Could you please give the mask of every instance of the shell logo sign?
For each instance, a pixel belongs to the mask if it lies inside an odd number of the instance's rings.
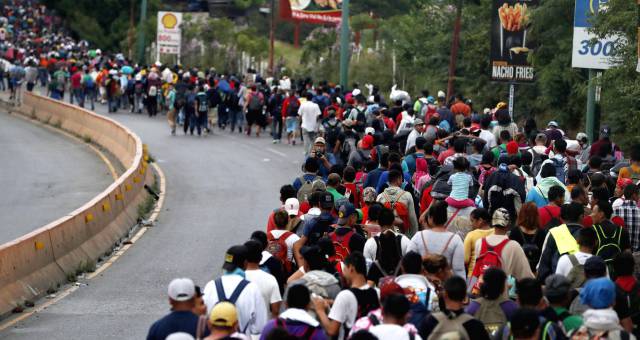
[[[161,21],[162,25],[167,29],[173,29],[177,26],[178,20],[174,14],[172,13],[167,13],[162,16]]]
[[[173,54],[180,55],[181,33],[182,13],[178,12],[164,12],[158,12],[157,29],[157,59],[159,59],[159,54]]]

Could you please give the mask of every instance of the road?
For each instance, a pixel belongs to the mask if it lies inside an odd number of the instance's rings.
[[[151,153],[166,174],[167,186],[165,204],[156,225],[147,232],[110,268],[64,299],[0,334],[1,339],[34,339],[41,338],[66,340],[74,338],[97,339],[140,339],[145,337],[149,326],[169,311],[166,289],[171,279],[178,277],[191,277],[200,287],[221,273],[224,252],[231,245],[245,242],[253,230],[264,230],[268,214],[279,205],[279,187],[290,182],[300,173],[302,150],[301,146],[273,145],[267,135],[259,138],[216,131],[214,135],[206,137],[170,136],[164,115],[151,119],[146,116],[121,113],[110,115],[136,132],[149,147]]]
[[[63,216],[80,207],[113,183],[113,179],[105,163],[87,146],[57,133],[5,113],[0,113],[0,179],[0,187],[2,191],[0,198],[0,244],[13,240]]]

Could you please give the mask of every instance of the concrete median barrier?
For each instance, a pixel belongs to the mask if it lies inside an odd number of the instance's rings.
[[[138,206],[149,196],[144,188],[145,184],[151,185],[154,179],[145,162],[146,151],[138,136],[127,128],[111,119],[71,105],[27,92],[22,106],[17,109],[17,113],[54,125],[85,140],[95,143],[111,153],[126,170],[114,183],[93,199],[71,213],[11,242],[0,245],[0,316],[8,313],[26,301],[31,301],[62,285],[110,252],[118,241],[125,237],[138,218]]]

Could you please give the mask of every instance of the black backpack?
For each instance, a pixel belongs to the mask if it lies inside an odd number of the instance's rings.
[[[332,225],[334,224],[332,220],[321,216],[316,218],[315,223],[312,230],[308,237],[307,245],[311,246],[316,245],[321,238],[329,234],[333,230]]]
[[[348,289],[353,293],[356,298],[358,306],[357,311],[356,319],[366,316],[372,311],[379,308],[380,306],[378,295],[374,288],[363,289],[355,288]]]
[[[595,255],[600,256],[606,263],[611,277],[615,278],[615,274],[613,266],[613,261],[617,255],[619,255],[622,251],[620,247],[620,243],[622,232],[622,227],[615,226],[616,228],[614,232],[610,235],[607,235],[601,225],[594,225],[593,228],[596,232],[597,237],[599,245]]]
[[[287,117],[297,117],[300,106],[299,101],[297,100],[290,100],[286,111]]]
[[[535,272],[536,266],[540,259],[541,255],[541,250],[538,246],[536,242],[541,231],[537,230],[531,242],[529,241],[523,231],[518,227],[516,227],[521,234],[523,241],[522,248],[528,260],[530,266],[533,272]]]

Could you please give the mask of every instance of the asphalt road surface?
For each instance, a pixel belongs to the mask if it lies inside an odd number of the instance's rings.
[[[0,195],[0,244],[13,240],[53,221],[71,212],[90,200],[114,182],[105,163],[87,146],[49,130],[5,113],[0,113],[0,187],[3,191]]]
[[[160,115],[152,119],[144,115],[120,113],[110,116],[123,123],[139,135],[165,173],[167,184],[165,204],[156,224],[110,268],[64,299],[0,334],[1,339],[143,339],[150,325],[169,311],[167,286],[171,279],[178,277],[190,277],[201,287],[221,273],[224,252],[229,246],[245,242],[253,230],[264,230],[268,214],[279,205],[279,188],[301,174],[300,169],[303,157],[301,146],[292,147],[286,144],[272,145],[271,140],[266,134],[259,138],[215,130],[215,134],[207,137],[177,136],[170,136],[165,116]],[[105,112],[104,107],[98,107],[99,112]]]

